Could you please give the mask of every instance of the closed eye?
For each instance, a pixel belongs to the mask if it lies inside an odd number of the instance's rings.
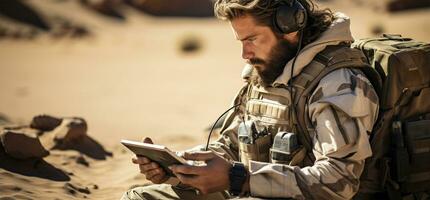
[[[252,35],[248,36],[242,39],[239,40],[241,41],[254,41],[256,39],[256,35]]]

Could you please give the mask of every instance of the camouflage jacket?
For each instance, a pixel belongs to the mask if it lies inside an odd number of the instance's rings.
[[[379,108],[377,95],[369,81],[365,76],[353,69],[344,68],[333,71],[322,79],[314,91],[308,103],[309,117],[315,125],[315,134],[311,135],[313,144],[312,156],[316,159],[304,166],[295,166],[251,161],[249,166],[250,178],[250,194],[254,197],[309,199],[351,199],[358,190],[360,183],[359,179],[364,167],[364,160],[372,154],[368,137],[377,118]],[[328,30],[316,41],[304,47],[297,59],[293,76],[297,76],[303,68],[311,62],[317,54],[327,46],[353,41],[349,28],[349,19],[341,13],[336,13],[336,20]],[[216,142],[211,143],[210,148],[215,151],[224,153],[225,157],[232,160],[239,160],[237,130],[239,124],[242,120],[238,117],[240,109],[230,113],[222,129],[221,136]],[[291,61],[286,66],[282,75],[272,84],[276,85],[287,84],[290,78]],[[241,94],[235,98],[236,103],[240,99]]]

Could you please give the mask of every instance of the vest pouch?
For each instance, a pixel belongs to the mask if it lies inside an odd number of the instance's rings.
[[[283,132],[278,132],[275,136],[272,148],[270,150],[270,154],[271,162],[273,163],[288,164],[292,161],[294,156],[298,151],[300,147],[298,143],[297,135],[295,133]]]
[[[410,168],[409,157],[405,140],[405,135],[403,129],[403,124],[399,121],[395,121],[392,125],[392,135],[391,140],[392,138],[392,144],[390,149],[391,155],[392,160],[391,175],[397,182],[403,182],[406,180],[409,173]]]
[[[418,192],[426,191],[430,191],[430,120],[429,115],[425,116],[422,116],[417,119],[409,121],[403,123],[403,129],[405,133],[405,141],[409,158],[408,164],[409,166],[408,173],[404,181],[400,181],[402,193],[404,194]]]
[[[269,162],[269,152],[271,145],[271,136],[270,134],[258,138],[253,141],[255,142],[251,144],[242,142],[239,141],[240,157],[241,162],[245,164],[247,166],[249,166],[249,162],[250,160],[262,162]]]

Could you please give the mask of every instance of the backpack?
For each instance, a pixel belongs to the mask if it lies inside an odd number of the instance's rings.
[[[296,89],[295,102],[298,126],[302,143],[308,150],[312,150],[310,132],[314,130],[307,113],[306,105],[310,96],[321,79],[330,72],[340,68],[358,68],[363,72],[372,84],[379,97],[380,103],[380,109],[378,119],[374,126],[370,139],[373,155],[366,160],[365,168],[361,177],[360,189],[359,193],[369,194],[384,193],[391,199],[400,199],[404,196],[416,194],[420,192],[430,191],[430,44],[415,41],[409,38],[404,38],[399,35],[384,35],[380,38],[373,38],[357,40],[351,46],[329,46],[313,59],[323,65],[310,64],[292,81]]]
[[[366,160],[366,166],[361,178],[361,189],[366,192],[380,191],[385,189],[391,199],[396,199],[409,194],[430,191],[430,44],[416,41],[409,38],[404,38],[400,35],[385,35],[381,38],[362,39],[353,43],[352,47],[361,50],[365,55],[369,63],[378,73],[382,80],[382,87],[378,94],[380,98],[380,110],[379,119],[375,125],[370,139],[373,156]]]

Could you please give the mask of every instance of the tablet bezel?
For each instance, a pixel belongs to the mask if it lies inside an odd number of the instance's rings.
[[[183,158],[179,156],[175,153],[167,148],[167,147],[160,145],[146,143],[123,139],[122,141],[121,139],[121,143],[125,146],[131,151],[138,156],[142,156],[146,157],[157,163],[165,170],[167,175],[171,176],[175,176],[172,171],[168,168],[169,164],[168,163],[164,163],[159,160],[154,159],[149,152],[151,151],[157,151],[166,153],[178,164],[186,164],[187,166],[187,161]],[[139,148],[144,151],[148,151],[147,155],[140,155],[143,153],[141,152],[137,152],[132,148]]]

